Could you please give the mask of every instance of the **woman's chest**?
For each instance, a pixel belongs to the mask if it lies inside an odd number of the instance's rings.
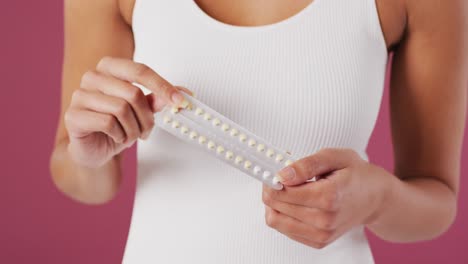
[[[323,5],[321,10],[309,9],[310,14],[273,26],[250,29],[243,27],[239,28],[217,23],[196,12],[196,6],[171,4],[159,5],[152,1],[140,1],[137,7],[134,27],[136,51],[135,60],[146,64],[175,85],[184,86],[194,91],[199,99],[243,126],[274,144],[300,154],[326,146],[364,148],[373,127],[380,103],[387,56],[385,44],[381,36],[375,33],[376,25],[368,25],[356,15],[356,23],[350,26],[346,8],[337,10]],[[333,22],[330,12],[347,18]]]
[[[265,2],[266,1],[253,1],[247,0],[233,1],[223,0],[214,2],[209,0],[196,0],[195,2],[201,10],[211,17],[223,23],[242,26],[254,26],[270,24],[285,20],[300,12],[314,1],[308,0],[291,1],[277,0]],[[397,1],[391,0],[374,0],[375,2],[387,49],[389,50],[401,40],[405,31],[406,21],[406,0],[401,0]],[[121,8],[121,13],[125,20],[131,25],[133,21],[133,17],[135,2],[141,0],[118,0]]]

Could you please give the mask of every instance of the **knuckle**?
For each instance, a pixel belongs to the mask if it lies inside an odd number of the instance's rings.
[[[317,153],[321,155],[327,156],[329,155],[333,155],[334,151],[334,149],[332,148],[322,148],[324,149],[320,149]]]
[[[269,198],[265,191],[263,191],[262,194],[262,202],[267,205],[268,205],[269,199]]]
[[[308,175],[306,175],[304,176],[315,175],[319,170],[320,172],[320,166],[322,166],[322,165],[319,159],[319,155],[313,155],[309,156],[295,165],[299,167],[299,171],[304,173]]]
[[[108,65],[108,64],[112,59],[113,58],[109,56],[105,56],[101,58],[97,65],[97,68],[100,69],[101,69],[107,65]]]
[[[302,166],[312,167],[319,162],[318,161],[317,155],[310,155],[312,156],[308,156],[304,161],[305,162],[301,162],[298,164],[303,164]]]
[[[170,96],[171,92],[171,87],[166,83],[162,83],[158,85],[160,91],[167,96]]]
[[[338,209],[339,199],[337,192],[333,192],[333,191],[323,195],[323,205],[325,210],[331,211],[335,211]]]
[[[350,157],[351,160],[357,160],[359,157],[359,155],[354,149],[350,148],[346,148],[342,150],[344,151],[344,153],[349,157]]]
[[[152,131],[155,126],[155,121],[152,117],[150,120],[149,118],[147,131],[148,133]]]
[[[72,94],[71,98],[71,102],[72,104],[77,102],[80,101],[84,93],[83,90],[79,89],[75,90]]]
[[[130,129],[130,131],[128,131],[128,137],[133,140],[139,137],[139,133],[140,135],[139,131],[138,131],[134,129]]]
[[[72,112],[69,108],[69,110],[66,110],[64,114],[64,121],[66,124],[69,123],[73,122],[74,117],[72,116],[74,116],[73,111]]]
[[[149,131],[153,129],[155,125],[155,121],[154,118],[150,118],[148,122],[148,129]]]
[[[271,205],[273,201],[272,197],[265,191],[263,191],[262,196],[262,200],[265,205]]]
[[[130,106],[124,101],[119,101],[119,102],[116,107],[115,112],[116,115],[122,118],[127,117],[130,112]]]
[[[107,132],[111,132],[114,128],[117,121],[116,121],[115,117],[108,115],[107,114],[104,118],[103,123],[103,129]]]
[[[282,225],[284,229],[284,232],[290,233],[291,232],[296,228],[296,225],[292,222],[283,222]]]
[[[329,243],[333,235],[333,232],[331,231],[326,230],[322,230],[316,235],[316,239],[317,243],[326,245],[327,244]]]
[[[141,101],[143,94],[141,90],[136,87],[133,87],[133,86],[129,89],[128,93],[128,97],[127,99],[130,103],[134,104],[138,104]]]
[[[324,212],[320,214],[317,220],[318,220],[318,223],[317,224],[320,229],[329,230],[334,230],[336,227],[336,217],[337,219],[336,213],[328,212]]]
[[[140,63],[136,63],[135,66],[135,73],[136,77],[140,79],[146,77],[151,70],[146,64]]]
[[[314,243],[312,246],[313,248],[318,249],[322,249],[326,247],[328,245],[325,243]]]
[[[321,193],[323,209],[327,211],[331,211],[334,212],[338,210],[340,205],[341,199],[340,191],[335,181],[330,180],[327,183],[322,189]]]
[[[265,215],[265,219],[266,225],[272,228],[275,228],[277,225],[277,218],[274,213],[267,212]]]
[[[85,87],[89,85],[92,81],[94,77],[98,74],[95,70],[88,70],[83,74],[81,78],[80,87]]]

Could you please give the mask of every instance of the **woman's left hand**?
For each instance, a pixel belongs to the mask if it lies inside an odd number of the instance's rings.
[[[389,180],[393,176],[383,169],[373,165],[360,158],[357,153],[349,149],[323,149],[312,155],[299,160],[280,171],[278,175],[284,185],[283,190],[275,190],[264,185],[262,198],[266,209],[265,218],[267,225],[273,228],[294,240],[315,248],[323,248],[338,238],[353,227],[358,225],[370,223],[379,213],[383,208],[384,201],[391,184]],[[316,181],[307,181],[315,177],[319,179]]]

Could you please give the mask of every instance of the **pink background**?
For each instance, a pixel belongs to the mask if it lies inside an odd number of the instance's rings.
[[[125,180],[117,199],[103,206],[87,206],[71,201],[56,190],[49,175],[48,164],[59,112],[59,96],[62,53],[62,1],[54,0],[45,1],[1,0],[0,5],[0,31],[2,35],[0,42],[1,106],[0,117],[2,128],[0,134],[2,144],[0,160],[2,166],[0,185],[0,263],[119,263],[124,249],[130,217],[135,183],[135,147],[131,151],[132,155],[127,155]],[[398,245],[386,243],[370,235],[373,250],[377,263],[385,264],[396,263],[468,263],[468,210],[462,210],[467,207],[468,191],[468,179],[463,176],[458,217],[452,228],[444,235],[435,241],[414,244]],[[390,170],[392,162],[388,117],[388,104],[385,96],[380,117],[369,148],[369,153],[372,161]],[[468,173],[468,143],[464,141],[463,174]]]

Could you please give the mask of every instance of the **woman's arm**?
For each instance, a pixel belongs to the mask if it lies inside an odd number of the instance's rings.
[[[406,36],[395,53],[393,63],[390,95],[392,131],[395,161],[395,174],[402,180],[395,180],[378,217],[368,227],[375,233],[385,239],[395,241],[409,241],[433,238],[448,228],[456,216],[457,195],[459,186],[461,151],[465,118],[468,78],[468,3],[464,0],[446,1],[442,2],[433,0],[424,2],[407,0],[408,22]]]
[[[131,29],[124,21],[120,15],[119,8],[116,0],[68,0],[64,1],[65,9],[65,42],[62,81],[61,114],[55,142],[55,147],[50,162],[52,177],[55,183],[60,190],[78,200],[90,203],[97,203],[106,201],[112,198],[118,188],[121,176],[120,165],[120,155],[116,156],[106,164],[98,168],[89,168],[76,164],[70,156],[67,150],[69,140],[67,131],[64,122],[64,115],[69,106],[73,92],[80,87],[81,76],[90,69],[94,69],[99,60],[105,56],[113,56],[131,58],[133,54],[133,37]]]
[[[90,1],[67,0],[65,6],[65,47],[61,120],[58,129],[55,148],[51,158],[51,170],[54,182],[63,192],[80,201],[88,203],[101,203],[109,200],[114,196],[119,186],[121,176],[120,163],[122,152],[129,147],[139,138],[147,139],[154,126],[154,113],[160,110],[167,104],[178,106],[185,100],[180,90],[191,93],[187,88],[175,87],[147,66],[131,60],[134,48],[132,32],[129,25],[132,11],[127,10],[130,0],[125,2],[125,7],[116,0]],[[140,84],[153,92],[146,96],[134,83]]]
[[[335,149],[325,149],[302,159],[283,169],[279,175],[286,187],[280,192],[264,186],[263,199],[266,206],[266,221],[269,226],[297,241],[316,248],[323,248],[354,226],[364,224],[373,232],[383,239],[396,242],[407,242],[432,239],[447,230],[455,218],[459,184],[461,150],[465,118],[468,78],[468,3],[464,0],[448,1],[427,1],[407,0],[408,25],[405,36],[396,50],[393,62],[391,86],[391,117],[395,156],[395,176],[381,168],[364,161],[353,150]],[[315,182],[305,182],[316,176],[323,178]]]

